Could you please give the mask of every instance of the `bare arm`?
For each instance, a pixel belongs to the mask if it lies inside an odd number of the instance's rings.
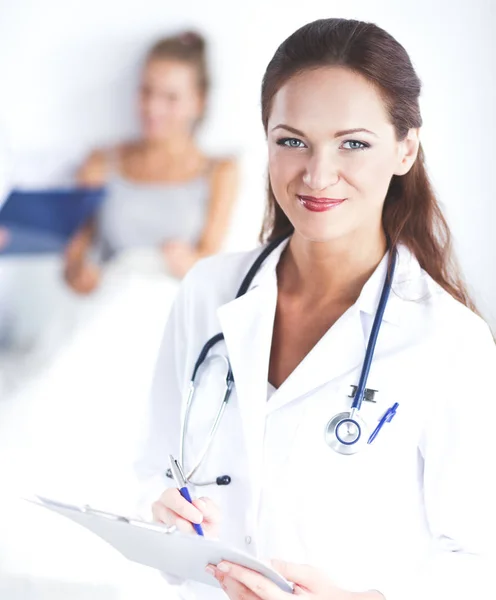
[[[231,159],[227,159],[217,163],[212,174],[211,191],[211,195],[205,225],[200,239],[196,249],[199,257],[207,256],[215,253],[219,251],[226,236],[237,195],[239,180],[239,176],[237,163]]]
[[[215,253],[219,251],[226,235],[237,194],[238,182],[238,170],[236,162],[232,160],[224,160],[217,163],[212,174],[210,199],[205,224],[199,241],[196,246],[191,246],[180,241],[170,242],[164,245],[164,251],[167,264],[172,275],[181,278],[200,259]]]
[[[0,227],[0,251],[8,244],[9,240],[9,236],[8,229],[4,228],[5,227]]]
[[[78,293],[89,293],[97,286],[99,278],[98,270],[95,266],[88,263],[87,255],[95,237],[95,223],[92,218],[80,228],[69,242],[65,251],[64,277],[71,288]],[[88,187],[100,187],[105,184],[107,164],[105,152],[101,151],[95,151],[89,156],[76,175],[77,184]]]

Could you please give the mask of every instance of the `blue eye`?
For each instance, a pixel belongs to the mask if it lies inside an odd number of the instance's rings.
[[[306,147],[304,143],[300,140],[296,138],[280,138],[282,139],[278,139],[276,143],[281,146],[282,146],[299,149],[297,148],[304,148]]]
[[[343,143],[343,145],[348,144],[349,144],[353,147],[343,148],[346,150],[364,150],[370,147],[370,145],[366,143],[358,141],[359,140],[348,140]]]

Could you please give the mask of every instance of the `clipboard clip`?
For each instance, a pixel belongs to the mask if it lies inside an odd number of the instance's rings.
[[[177,531],[177,526],[168,526],[162,523],[157,523],[141,520],[138,518],[128,517],[96,509],[87,504],[83,505],[72,505],[39,496],[34,496],[29,498],[25,496],[24,500],[37,505],[54,510],[72,511],[92,515],[112,521],[125,523],[134,526],[167,534],[171,534]]]
[[[84,513],[90,514],[101,517],[106,518],[110,520],[123,522],[130,523],[131,519],[127,517],[92,508],[90,505],[83,505],[80,510]]]
[[[81,509],[82,512],[115,521],[124,522],[130,525],[140,527],[145,529],[157,531],[161,533],[170,534],[174,533],[177,529],[176,525],[168,526],[162,523],[155,523],[132,518],[133,517],[127,517],[95,509],[88,505],[84,505]]]

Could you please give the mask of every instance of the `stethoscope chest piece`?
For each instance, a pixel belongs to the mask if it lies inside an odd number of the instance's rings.
[[[355,413],[358,411],[345,411],[334,416],[328,423],[325,429],[325,440],[328,446],[338,453],[346,455],[351,455],[357,453],[367,442],[367,424]]]

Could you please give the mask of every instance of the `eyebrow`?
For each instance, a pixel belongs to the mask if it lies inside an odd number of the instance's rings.
[[[363,128],[354,128],[352,129],[344,130],[336,132],[334,136],[336,138],[352,134],[359,133],[367,133],[372,135],[375,137],[379,137],[375,133],[367,129]],[[278,129],[284,129],[298,136],[305,137],[305,134],[299,130],[292,127],[288,125],[282,124],[278,124],[270,131],[274,131]]]

